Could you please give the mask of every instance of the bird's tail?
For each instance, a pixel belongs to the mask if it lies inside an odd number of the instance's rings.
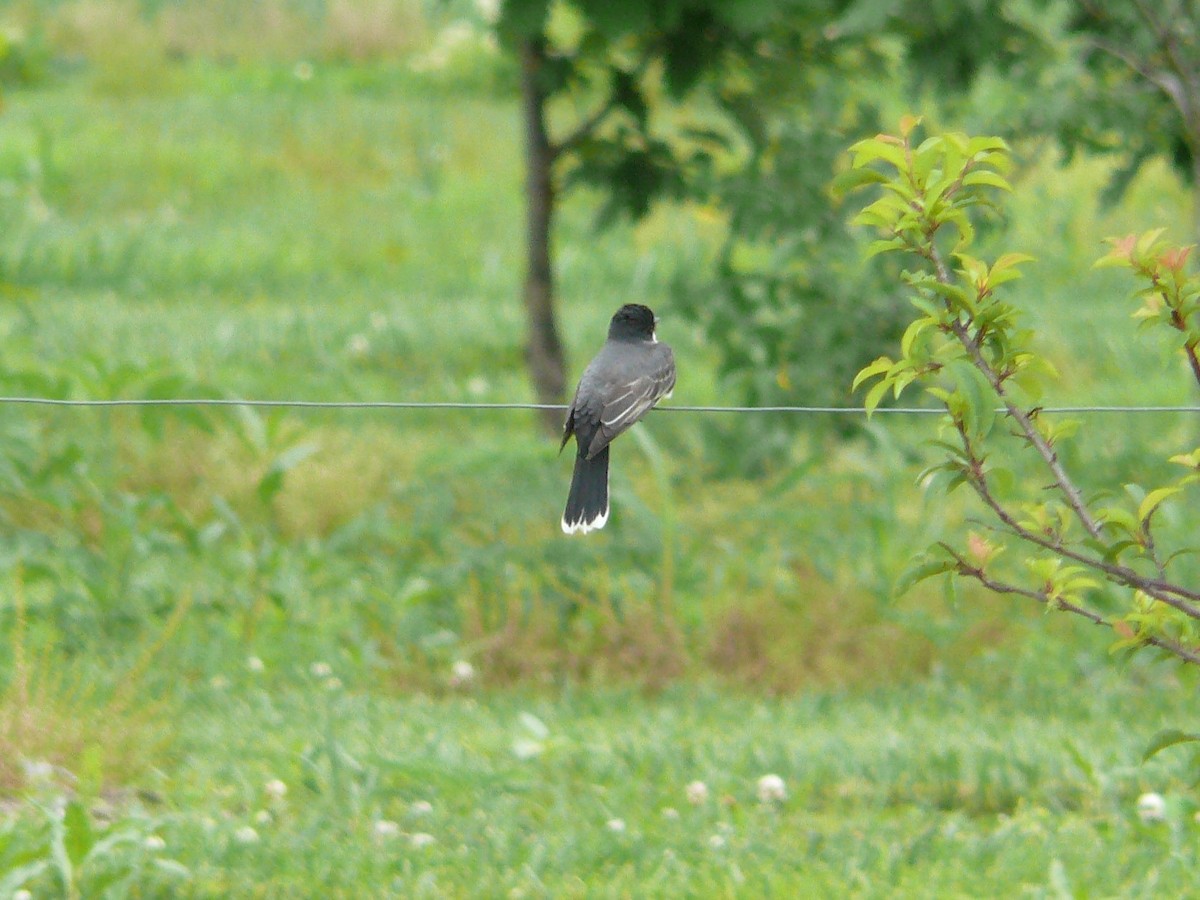
[[[576,458],[570,490],[561,523],[563,531],[568,534],[580,532],[585,534],[591,530],[603,528],[608,518],[609,508],[608,476],[609,470],[609,447],[605,446],[595,457],[588,458],[581,453]]]

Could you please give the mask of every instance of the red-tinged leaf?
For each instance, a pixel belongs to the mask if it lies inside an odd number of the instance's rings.
[[[1130,259],[1137,242],[1137,236],[1131,233],[1121,238],[1117,238],[1109,239],[1112,244],[1112,248],[1111,255],[1126,259]]]
[[[1200,447],[1198,449],[1188,454],[1181,454],[1170,457],[1169,462],[1174,463],[1192,468],[1200,468]]]
[[[1173,272],[1178,272],[1182,270],[1190,253],[1193,248],[1192,246],[1179,247],[1171,248],[1162,253],[1159,258],[1159,261],[1163,267]]]
[[[923,117],[906,114],[900,118],[899,125],[899,130],[902,137],[907,138],[923,120]]]
[[[987,562],[991,556],[994,548],[988,541],[976,532],[970,532],[967,539],[967,547],[968,553],[977,563],[982,564]]]

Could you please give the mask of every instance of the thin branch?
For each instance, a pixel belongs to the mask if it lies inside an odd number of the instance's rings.
[[[552,144],[551,149],[551,158],[555,159],[572,149],[592,134],[607,117],[617,108],[618,104],[615,94],[610,94],[605,102],[593,113],[562,139]]]
[[[1198,385],[1200,385],[1200,355],[1198,355],[1198,349],[1200,345],[1196,340],[1185,344],[1184,350],[1187,357],[1193,374],[1196,379]]]
[[[976,580],[987,589],[995,593],[1016,595],[1032,599],[1047,606],[1083,617],[1094,624],[1113,629],[1113,624],[1102,616],[1086,608],[1060,598],[1051,598],[1046,593],[995,580],[987,575],[981,567],[972,564],[950,546],[942,542],[941,547],[956,560],[956,574]],[[1174,655],[1187,662],[1200,665],[1200,653],[1168,639],[1144,634],[1139,639]]]
[[[1133,0],[1133,5],[1151,30],[1155,38],[1164,51],[1174,73],[1179,80],[1181,96],[1175,101],[1183,116],[1189,138],[1193,140],[1196,136],[1196,111],[1193,104],[1197,91],[1196,74],[1179,46],[1177,33],[1162,23],[1153,10],[1144,0]]]
[[[604,103],[566,135],[551,146],[551,158],[555,159],[564,153],[572,149],[595,132],[608,116],[621,105],[616,91],[610,91]],[[640,58],[630,74],[636,82],[645,72],[651,61],[651,53],[647,50]]]
[[[1111,581],[1138,590],[1192,618],[1200,620],[1200,608],[1188,600],[1200,603],[1200,594],[1159,579],[1146,578],[1128,567],[1109,563],[1073,549],[1058,539],[1052,539],[1022,526],[991,492],[982,469],[982,465],[961,425],[956,425],[971,464],[967,481],[983,502],[1015,537],[1104,573]]]
[[[965,325],[956,318],[951,324],[951,329],[969,355],[973,364],[986,378],[1008,414],[1019,426],[1025,438],[1040,455],[1053,476],[1056,484],[1081,523],[1091,536],[1097,539],[1101,537],[1101,528],[1087,508],[1080,492],[1069,477],[1059,461],[1056,453],[1036,427],[1030,415],[1013,403],[1007,394],[1000,376],[983,355],[980,345],[969,333]],[[949,272],[931,239],[928,245],[929,255],[935,266],[938,280],[944,284],[953,284]]]
[[[1183,84],[1178,77],[1155,69],[1146,61],[1139,58],[1114,45],[1094,37],[1091,42],[1096,48],[1123,63],[1135,73],[1159,89],[1176,107],[1186,121],[1189,115],[1189,108]]]

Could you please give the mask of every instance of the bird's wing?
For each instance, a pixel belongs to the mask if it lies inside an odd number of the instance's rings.
[[[660,367],[653,372],[612,387],[606,396],[600,417],[600,426],[589,447],[589,456],[593,456],[620,434],[640,419],[661,399],[671,393],[675,383],[675,371],[673,360],[668,356]]]
[[[572,404],[568,409],[564,424],[563,434],[559,450],[560,455],[570,438],[575,432],[575,416],[577,397],[572,400]]]

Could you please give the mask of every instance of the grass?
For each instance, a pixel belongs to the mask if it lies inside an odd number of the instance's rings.
[[[691,416],[657,414],[615,454],[613,522],[587,541],[564,541],[556,524],[569,467],[527,414],[244,410],[197,413],[0,408],[0,585],[0,897],[18,889],[112,896],[801,896],[1146,895],[1187,892],[1198,844],[1187,753],[1175,749],[1142,766],[1140,752],[1159,727],[1190,727],[1191,677],[1140,659],[1112,665],[1106,636],[976,593],[930,587],[893,600],[890,585],[917,549],[963,527],[963,508],[930,503],[912,483],[927,425],[886,419],[849,443],[801,432],[789,464],[757,481],[714,477],[709,433]],[[60,55],[46,80],[6,92],[0,123],[0,387],[5,392],[85,397],[169,395],[320,399],[528,399],[521,349],[520,161],[515,101],[487,56],[455,72],[415,72],[403,64],[406,11],[341,2],[329,32],[294,30],[293,6],[264,4],[261,47],[240,37],[227,54],[181,42],[183,5],[112,48],[112,9],[68,3],[47,12]],[[1105,234],[1187,222],[1186,204],[1165,170],[1149,171],[1119,211],[1090,204],[1102,165],[1031,165],[1014,200],[1008,242],[1039,253],[1029,318],[1066,375],[1055,402],[1186,402],[1162,351],[1127,335],[1121,282],[1089,267]],[[704,264],[712,228],[693,209],[665,207],[640,226],[590,232],[591,197],[569,198],[557,232],[564,331],[576,372],[617,303],[640,299],[661,310],[680,365],[679,401],[722,401],[710,350],[670,315],[669,287],[676,268]],[[1108,419],[1070,460],[1098,483],[1143,476],[1146,457],[1192,439],[1192,424],[1170,417],[1149,427]],[[1167,795],[1167,821],[1142,824],[1133,805],[1149,789]],[[767,772],[785,778],[788,799],[762,805],[754,785]],[[684,788],[701,779],[711,796],[692,806]]]
[[[680,684],[653,698],[613,689],[466,693],[446,697],[382,695],[367,678],[332,689],[302,666],[286,662],[254,672],[241,665],[216,683],[188,685],[178,720],[181,759],[149,780],[151,801],[135,801],[130,825],[165,841],[159,855],[187,868],[155,871],[148,889],[204,896],[250,893],[350,896],[367,892],[411,896],[755,895],[960,896],[1020,890],[1130,896],[1153,895],[1168,885],[1185,895],[1196,860],[1196,833],[1181,760],[1164,757],[1145,767],[1124,715],[1146,698],[1136,682],[1153,674],[1062,666],[1053,675],[1077,678],[1092,688],[1073,697],[1049,696],[1040,681],[1013,676],[1007,658],[982,660],[976,682],[940,677],[904,692],[824,693],[774,700]],[[1166,790],[1170,813],[1164,823],[1142,824],[1134,813],[1136,796],[1150,788]],[[1138,713],[1139,725],[1168,722],[1185,713],[1185,696]],[[782,773],[788,792],[783,802],[760,803],[755,782],[767,773]],[[686,787],[697,779],[707,785],[707,800],[690,803]],[[266,785],[278,779],[288,788],[281,800]]]

